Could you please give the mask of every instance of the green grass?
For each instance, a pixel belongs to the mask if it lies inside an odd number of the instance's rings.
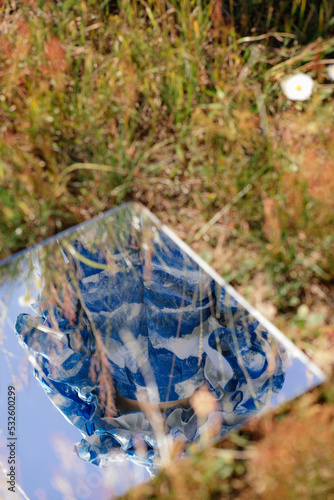
[[[322,232],[313,224],[320,206],[309,195],[301,179],[297,188],[306,208],[296,222],[288,215],[283,178],[291,166],[291,155],[277,133],[278,124],[288,110],[314,122],[315,133],[321,137],[323,125],[329,127],[332,115],[331,86],[325,78],[323,59],[329,59],[334,49],[334,39],[316,37],[332,27],[332,10],[326,2],[294,2],[292,15],[284,2],[272,13],[270,2],[230,2],[221,24],[212,5],[199,2],[123,2],[118,9],[96,2],[72,2],[18,4],[15,10],[6,3],[2,17],[2,43],[1,120],[4,127],[1,142],[1,196],[3,209],[0,221],[2,257],[125,200],[136,198],[159,210],[156,191],[165,199],[171,212],[179,205],[194,206],[193,195],[204,222],[251,182],[252,188],[237,205],[234,230],[229,239],[232,245],[257,246],[258,257],[274,282],[278,284],[279,307],[286,307],[304,292],[303,283],[293,277],[302,267],[308,281],[314,277],[332,281],[332,239],[328,233],[327,220]],[[312,103],[294,106],[281,95],[279,80],[288,73],[304,66],[320,83]],[[282,231],[279,242],[282,249],[273,253],[264,232],[263,196],[277,200],[277,215]],[[297,242],[296,227],[307,234],[321,257],[310,269],[305,263],[309,249]],[[309,37],[304,25],[307,19],[319,28]],[[300,37],[312,41],[306,46],[297,43]],[[296,259],[296,245],[300,247],[302,258]],[[237,270],[226,277],[239,280]],[[245,16],[251,20],[253,28],[244,23]]]
[[[334,277],[333,242],[334,143],[333,138],[333,84],[327,76],[326,67],[334,61],[334,7],[329,0],[300,0],[296,1],[246,0],[217,2],[184,1],[100,2],[91,0],[27,1],[1,2],[0,27],[0,256],[4,257],[127,200],[141,201],[173,228],[253,303],[271,317],[278,313],[276,320],[300,346],[322,353],[326,351],[333,314],[332,296]],[[315,79],[316,85],[311,99],[303,103],[289,102],[282,93],[279,81],[295,71],[307,72]],[[300,319],[303,304],[309,308],[308,318]],[[321,324],[314,326],[314,314],[321,311]],[[213,224],[209,221],[221,211],[223,215]]]

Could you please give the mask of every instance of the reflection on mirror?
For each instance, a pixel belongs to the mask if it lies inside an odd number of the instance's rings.
[[[2,318],[2,355],[8,362],[5,369],[11,385],[19,384],[19,375],[33,373],[44,392],[43,403],[49,399],[67,421],[66,425],[75,429],[78,441],[74,446],[76,459],[97,466],[107,466],[126,458],[153,471],[167,458],[170,439],[191,443],[205,433],[210,440],[219,439],[231,431],[240,428],[246,420],[305,391],[324,380],[321,371],[313,364],[267,320],[241,297],[167,228],[146,209],[139,204],[126,204],[43,243],[6,261],[0,269]],[[14,333],[32,367],[23,369],[24,365],[17,354],[10,356]],[[36,419],[44,420],[41,413]]]

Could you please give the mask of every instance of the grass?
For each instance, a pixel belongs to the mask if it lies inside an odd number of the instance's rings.
[[[325,69],[334,59],[334,7],[327,0],[272,1],[143,1],[99,2],[91,0],[73,1],[0,1],[0,202],[0,257],[4,257],[129,199],[141,201],[170,226],[264,313],[275,321],[295,342],[331,371],[333,352],[333,195],[334,181],[333,86]],[[309,73],[317,82],[310,101],[294,103],[284,97],[279,83],[285,76],[298,71]],[[331,404],[315,391],[322,406]],[[222,214],[214,223],[210,222],[216,214]],[[310,417],[310,426],[316,429],[315,421]],[[205,461],[199,461],[202,475]]]

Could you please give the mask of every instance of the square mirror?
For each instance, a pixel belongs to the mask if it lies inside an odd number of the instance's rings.
[[[168,228],[139,203],[128,203],[55,236],[2,262],[0,270],[1,338],[1,475],[0,490],[5,498],[11,498],[9,489],[13,483],[19,498],[44,499],[111,498],[146,479],[168,460],[171,443],[175,439],[184,443],[184,449],[205,434],[209,441],[214,441],[243,426],[246,420],[295,397],[323,381],[325,375],[302,352],[228,284]]]

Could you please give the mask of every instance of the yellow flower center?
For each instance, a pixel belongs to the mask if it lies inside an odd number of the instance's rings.
[[[297,91],[301,91],[302,89],[301,85],[297,85],[296,88]]]

